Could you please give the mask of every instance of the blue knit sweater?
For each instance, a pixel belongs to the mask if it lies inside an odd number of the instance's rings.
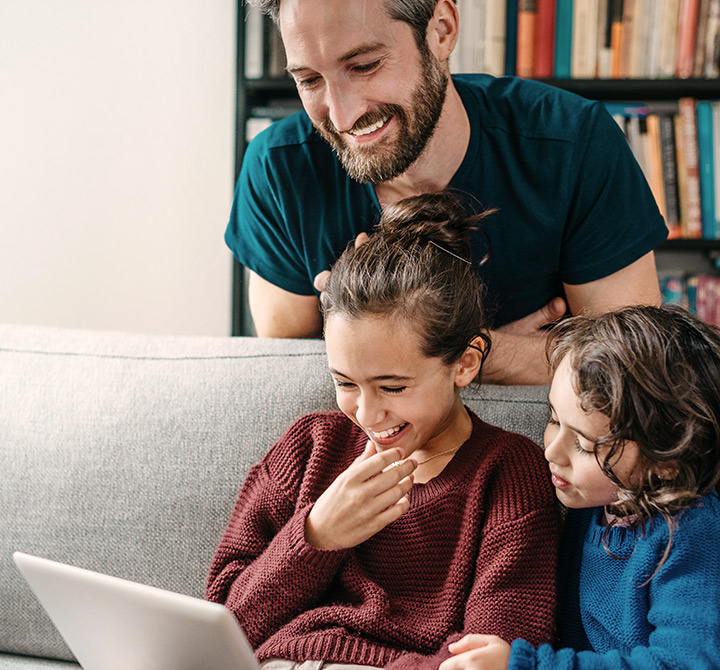
[[[720,667],[720,500],[713,494],[704,498],[694,507],[678,515],[669,558],[649,583],[645,584],[661,559],[667,545],[669,530],[662,517],[647,527],[647,535],[624,528],[612,527],[606,540],[607,549],[618,558],[610,556],[603,545],[603,508],[572,511],[568,513],[564,543],[564,562],[560,574],[561,597],[559,651],[545,644],[536,649],[522,639],[512,644],[509,670],[535,670],[674,669],[701,670]]]

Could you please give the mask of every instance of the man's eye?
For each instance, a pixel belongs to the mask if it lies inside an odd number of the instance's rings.
[[[369,63],[356,65],[352,68],[354,72],[361,73],[367,73],[372,71],[378,67],[380,63],[379,59],[378,61],[374,61]]]

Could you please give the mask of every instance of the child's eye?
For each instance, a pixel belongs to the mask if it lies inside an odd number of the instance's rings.
[[[400,393],[404,391],[407,387],[403,386],[401,387],[382,387],[382,390],[389,393]]]
[[[547,422],[548,425],[559,426],[559,422],[552,417],[550,417]]]
[[[588,450],[582,447],[582,446],[577,436],[574,439],[574,443],[577,451],[585,455],[591,455],[594,453],[593,450]]]
[[[333,382],[336,388],[339,388],[346,389],[354,387],[354,384],[334,379]]]

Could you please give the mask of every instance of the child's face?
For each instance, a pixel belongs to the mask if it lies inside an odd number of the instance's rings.
[[[545,456],[549,463],[553,482],[559,500],[568,508],[583,508],[610,505],[617,500],[618,488],[603,472],[594,454],[594,445],[598,438],[609,433],[609,418],[597,411],[585,412],[580,405],[580,401],[572,386],[572,370],[567,357],[561,361],[554,375],[549,396],[552,415],[544,433]],[[622,483],[629,482],[638,459],[639,452],[636,443],[627,441],[620,455],[612,464],[613,471]],[[599,453],[602,462],[603,455],[602,448]]]
[[[339,315],[330,315],[325,326],[325,338],[329,365],[336,387],[336,397],[339,408],[369,436],[379,451],[399,446],[407,457],[418,449],[433,450],[458,446],[464,441],[463,426],[467,429],[468,418],[457,391],[457,386],[468,383],[459,379],[460,364],[446,365],[441,359],[424,355],[420,347],[420,338],[413,328],[392,316],[365,318],[349,320]]]

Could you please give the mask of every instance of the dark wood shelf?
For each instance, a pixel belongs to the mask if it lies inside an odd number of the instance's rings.
[[[657,250],[670,251],[692,251],[705,252],[720,251],[720,240],[702,239],[670,239],[662,243]]]
[[[720,99],[720,79],[542,79],[541,81],[591,99],[603,100],[626,101],[675,100],[681,97],[691,97],[699,99]]]

